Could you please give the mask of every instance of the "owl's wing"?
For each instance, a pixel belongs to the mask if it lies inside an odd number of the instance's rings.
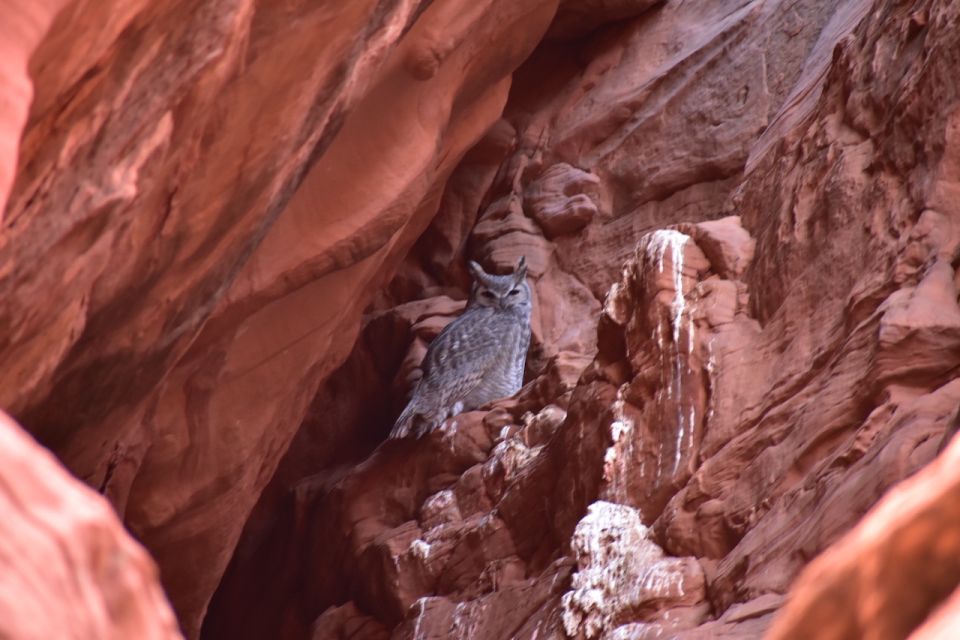
[[[444,394],[451,403],[462,400],[477,386],[496,364],[503,348],[503,335],[509,331],[510,319],[492,314],[486,317],[469,318],[462,316],[446,327],[429,346],[422,366],[424,375],[421,383]],[[428,388],[422,391],[435,391]]]

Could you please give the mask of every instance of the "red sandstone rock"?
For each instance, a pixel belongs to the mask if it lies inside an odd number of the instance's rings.
[[[598,203],[602,201],[599,192],[600,180],[595,176],[562,163],[550,167],[533,183],[527,189],[525,199],[529,204],[531,217],[535,219],[543,229],[548,238],[574,233],[590,223],[598,211]]]
[[[375,620],[362,614],[353,603],[349,603],[339,607],[332,607],[323,613],[316,621],[313,626],[311,640],[349,640],[353,638],[368,640],[387,640],[390,636],[388,630]]]
[[[889,486],[927,462],[957,400],[953,387],[942,387],[954,369],[956,294],[938,256],[955,256],[953,234],[931,230],[952,228],[930,214],[898,244],[862,239],[856,198],[873,184],[862,180],[863,158],[846,150],[852,140],[815,126],[788,141],[804,154],[804,134],[836,147],[799,168],[756,152],[756,164],[728,202],[732,184],[725,178],[753,152],[749,135],[713,159],[721,179],[706,182],[646,136],[644,152],[629,156],[628,136],[591,155],[554,132],[547,150],[531,148],[526,132],[518,128],[520,160],[512,162],[476,232],[480,248],[503,241],[504,255],[525,243],[528,250],[543,253],[535,232],[523,220],[526,193],[515,187],[534,182],[547,164],[537,154],[554,153],[573,166],[587,166],[605,181],[616,168],[617,185],[638,185],[628,196],[613,194],[612,221],[597,225],[596,215],[572,241],[555,238],[557,268],[575,274],[598,296],[642,232],[669,220],[655,218],[662,205],[630,208],[621,204],[678,192],[671,205],[691,223],[677,226],[689,239],[661,246],[651,235],[607,301],[599,335],[599,354],[573,394],[564,426],[505,483],[498,458],[485,463],[492,485],[472,482],[473,471],[462,474],[456,496],[484,495],[471,509],[495,509],[510,531],[513,548],[530,573],[564,552],[572,531],[589,504],[599,497],[633,504],[647,517],[668,553],[702,558],[713,617],[699,628],[676,633],[679,637],[758,636],[766,627],[798,570],[853,523]],[[851,4],[800,29],[785,15],[728,14],[728,25],[747,23],[760,30],[774,23],[794,34],[830,22],[810,59],[813,70],[829,43],[859,28],[854,41],[867,44],[870,28],[898,38],[896,9],[887,8],[865,21],[865,8]],[[747,91],[746,111],[765,121],[764,106],[808,85],[826,82],[823,101],[802,104],[831,127],[831,84],[857,78],[857,72],[824,77],[796,70],[761,92]],[[616,631],[626,638],[662,633],[663,625],[622,619]],[[740,211],[743,228],[731,220],[697,224],[710,198],[716,211]],[[654,138],[684,147],[686,161],[697,138],[670,134],[669,127]],[[640,32],[677,15],[684,9],[669,8],[638,23]],[[694,409],[689,433],[675,417],[677,405]],[[614,83],[605,77],[590,94],[593,106]],[[660,173],[630,174],[647,161],[660,163]],[[527,629],[557,621],[545,614],[532,614]],[[946,64],[915,75],[918,83],[931,82]],[[834,165],[838,184],[812,177]],[[749,118],[716,117],[728,127],[749,125]],[[556,125],[586,126],[568,110]],[[596,112],[597,128],[616,112],[608,106]],[[882,268],[901,252],[903,261],[894,271]],[[783,61],[799,40],[771,56]],[[874,252],[849,251],[865,242],[874,242]],[[723,31],[697,32],[711,44]],[[943,134],[940,123],[928,125],[931,137]],[[681,250],[688,271],[674,268]],[[799,204],[771,209],[785,197]],[[552,522],[552,533],[544,538],[541,522]],[[546,68],[545,57],[532,60],[532,68]],[[856,91],[879,91],[865,81]],[[802,228],[790,216],[807,215]],[[407,619],[427,620],[417,609]],[[798,104],[783,107],[797,118]],[[513,445],[494,450],[515,455]]]
[[[295,433],[318,386],[348,356],[361,314],[436,211],[439,187],[502,111],[513,72],[544,34],[555,11],[555,2],[357,3],[284,4],[226,1],[199,6],[162,3],[70,5],[35,52],[26,47],[11,65],[30,54],[36,97],[22,138],[17,179],[11,191],[0,253],[2,375],[0,404],[13,412],[81,478],[103,489],[155,556],[187,634],[194,636],[247,517]]]
[[[947,640],[955,636],[960,628],[960,602],[958,602],[958,593],[955,589],[953,594],[929,616],[924,623],[910,634],[911,640]]]
[[[4,218],[7,200],[16,171],[21,133],[26,122],[34,91],[28,71],[30,57],[61,7],[65,4],[67,0],[44,0],[33,2],[14,2],[5,7],[6,17],[0,30],[0,58],[3,62],[0,72],[0,84],[4,92],[4,99],[0,104],[0,223]]]
[[[364,564],[364,586],[339,591],[343,599],[395,584],[414,601],[397,630],[403,637],[425,631],[446,637],[471,629],[480,637],[505,637],[497,624],[506,608],[494,597],[513,588],[482,580],[479,594],[457,578],[432,583],[459,535],[475,541],[471,554],[455,556],[470,576],[493,575],[511,585],[521,576],[539,576],[569,555],[570,536],[590,504],[600,497],[637,506],[668,554],[701,558],[710,613],[696,628],[665,627],[663,621],[627,616],[605,629],[613,637],[654,637],[668,629],[679,638],[758,637],[767,628],[793,578],[806,561],[839,537],[890,485],[928,461],[957,397],[943,385],[952,365],[955,294],[930,256],[954,260],[956,214],[925,213],[891,245],[858,236],[865,189],[863,152],[847,150],[856,141],[833,126],[835,84],[857,77],[857,71],[824,76],[834,44],[849,35],[844,51],[871,42],[862,30],[877,27],[898,38],[896,9],[880,7],[867,26],[868,3],[846,3],[830,15],[808,2],[794,7],[800,12],[736,10],[712,17],[708,8],[685,3],[661,8],[592,44],[584,67],[545,46],[518,74],[521,84],[506,115],[514,114],[515,148],[496,178],[469,180],[466,168],[456,184],[486,191],[487,201],[467,242],[461,226],[437,222],[405,272],[405,281],[463,286],[413,262],[429,260],[429,246],[464,247],[470,255],[503,266],[525,251],[532,264],[538,298],[534,339],[543,356],[600,352],[571,395],[536,378],[525,392],[566,413],[565,423],[538,436],[516,412],[525,399],[483,419],[500,443],[458,476],[436,475],[440,489],[407,515],[424,537],[391,546],[378,565]],[[506,635],[563,637],[559,597],[570,589],[565,583]],[[558,231],[543,224],[546,212],[577,212],[566,200],[580,190],[611,220],[591,212]],[[565,193],[562,186],[542,195],[558,163],[598,176]],[[749,48],[770,33],[790,34],[758,59]],[[584,315],[595,314],[606,299],[596,347]],[[771,120],[784,140],[779,150],[758,134]],[[671,615],[705,610],[702,600],[667,608]],[[651,236],[636,250],[645,233],[672,224],[683,235]],[[863,80],[860,91],[879,91],[871,105],[897,99]],[[345,501],[315,494],[320,508],[345,509]],[[787,152],[816,154],[802,167],[784,159]],[[393,493],[390,481],[371,481],[369,492]],[[866,266],[865,258],[896,263],[895,270]],[[951,175],[949,153],[933,175]],[[824,128],[802,129],[810,117],[823,118]],[[367,478],[396,476],[365,465]],[[651,41],[678,45],[651,55]],[[426,546],[430,564],[409,564]],[[929,66],[917,82],[931,82],[938,72]],[[872,253],[852,250],[866,241],[877,247]],[[490,517],[486,529],[477,530],[478,517]],[[859,60],[852,52],[832,65]],[[706,220],[737,212],[741,219]],[[688,71],[688,60],[710,61]],[[405,568],[394,574],[388,556]],[[584,291],[582,311],[571,305]],[[926,390],[906,385],[923,379]],[[740,174],[750,157],[752,174]]]
[[[960,583],[960,442],[956,442],[926,468],[888,493],[854,529],[805,569],[791,591],[790,600],[776,619],[767,636],[772,640],[815,637],[822,638],[943,638],[955,636],[958,631],[956,597],[950,597]],[[925,620],[942,601],[946,606],[923,625]],[[960,381],[951,386],[960,389]]]
[[[4,414],[0,413],[0,548],[0,636],[13,640],[60,638],[68,640],[141,638],[145,640],[181,638],[173,614],[159,584],[157,568],[144,549],[128,535],[107,501],[69,475],[58,462]]]
[[[625,19],[641,14],[662,0],[565,0],[560,3],[556,17],[547,35],[554,38],[571,38],[585,35],[605,23]]]

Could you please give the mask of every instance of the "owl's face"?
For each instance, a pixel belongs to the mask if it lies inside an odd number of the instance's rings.
[[[531,305],[531,292],[526,280],[527,269],[524,257],[520,257],[513,274],[501,276],[486,273],[478,263],[471,261],[469,267],[474,279],[471,298],[472,305],[502,309],[528,310]]]

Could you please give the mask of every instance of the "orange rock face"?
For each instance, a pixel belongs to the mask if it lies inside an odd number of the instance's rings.
[[[120,639],[169,640],[181,638],[171,609],[159,585],[156,566],[144,549],[127,534],[108,502],[74,478],[51,455],[36,444],[17,424],[0,412],[0,508],[3,514],[0,526],[0,636],[7,638]]]
[[[220,1],[215,2],[31,3],[5,28],[0,146],[0,403],[82,480],[101,492],[154,557],[183,632],[189,638],[578,638],[837,637],[951,637],[957,615],[952,464],[932,461],[960,400],[960,203],[960,6],[945,0],[899,3],[888,0],[705,3],[639,0]],[[517,396],[458,417],[424,439],[382,443],[430,340],[461,310],[469,285],[466,258],[502,272],[526,255],[535,301],[525,387]],[[149,596],[136,623],[167,620],[162,597]],[[856,524],[895,484],[920,471],[864,520]]]
[[[771,629],[769,636],[773,640],[808,637],[841,638],[861,637],[926,639],[953,637],[958,628],[956,595],[958,564],[956,549],[960,543],[957,469],[960,443],[954,443],[945,454],[915,476],[889,492],[855,529],[811,564],[801,575],[794,588],[792,598]]]

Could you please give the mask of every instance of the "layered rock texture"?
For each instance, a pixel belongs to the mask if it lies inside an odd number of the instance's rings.
[[[960,613],[959,444],[937,453],[960,404],[960,81],[960,6],[947,0],[738,1],[558,0],[49,2],[15,4],[4,27],[0,144],[0,404],[79,478],[102,494],[157,561],[163,586],[187,638],[488,638],[557,639],[955,637]],[[468,258],[503,273],[525,254],[536,301],[525,386],[517,396],[457,417],[421,440],[383,441],[414,380],[427,343],[464,307]],[[113,524],[110,537],[143,585],[132,623],[173,635],[147,562]],[[90,610],[115,612],[116,586],[93,582]],[[18,478],[28,495],[45,480],[37,473]],[[42,592],[58,601],[72,598],[51,580]],[[31,570],[56,578],[54,565]]]

